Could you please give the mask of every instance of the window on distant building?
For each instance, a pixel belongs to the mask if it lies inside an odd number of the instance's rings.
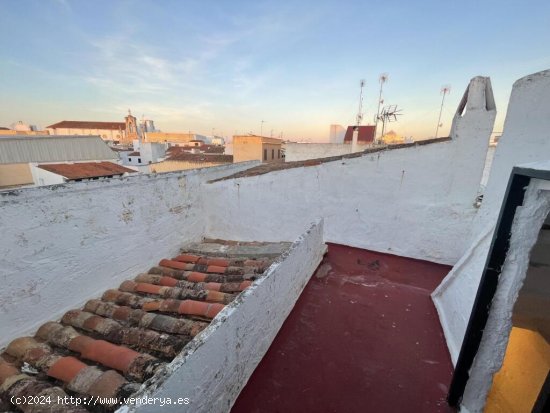
[[[272,149],[272,161],[275,157],[274,154],[275,156],[275,151],[276,150]]]
[[[132,160],[129,156],[128,158],[128,162],[131,162]]]
[[[141,163],[141,158],[138,158],[138,163]]]
[[[266,161],[267,161],[267,149],[264,149],[263,160]]]

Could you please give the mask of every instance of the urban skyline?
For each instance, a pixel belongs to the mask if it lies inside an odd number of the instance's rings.
[[[302,2],[295,4],[244,1],[205,6],[194,2],[165,2],[161,8],[148,1],[108,2],[75,2],[58,0],[47,2],[5,2],[1,18],[2,76],[5,97],[0,105],[0,127],[21,120],[43,127],[62,120],[91,120],[120,121],[130,107],[135,115],[151,117],[162,130],[227,135],[250,132],[276,136],[322,141],[327,139],[329,124],[355,124],[360,79],[366,79],[364,95],[364,123],[372,123],[378,101],[378,76],[385,71],[390,75],[384,89],[385,104],[398,104],[405,114],[392,128],[401,134],[421,139],[433,136],[437,122],[443,84],[452,84],[452,90],[445,103],[440,134],[448,133],[453,115],[471,76],[491,76],[498,112],[495,130],[501,131],[513,78],[548,67],[550,58],[547,48],[550,32],[547,18],[550,5],[541,1],[528,8],[517,2],[497,2],[446,4],[436,2],[369,4],[358,2]]]

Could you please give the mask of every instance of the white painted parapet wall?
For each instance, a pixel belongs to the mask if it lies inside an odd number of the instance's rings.
[[[117,412],[135,412],[139,413],[158,412],[178,412],[209,413],[228,412],[255,369],[267,351],[283,323],[294,306],[303,289],[321,261],[326,249],[323,239],[323,223],[321,221],[314,224],[292,244],[289,250],[270,266],[264,277],[257,280],[233,302],[220,312],[208,327],[190,343],[186,347],[172,362],[147,383],[147,387],[132,397],[144,400],[150,398],[166,399],[189,398],[189,405],[166,405],[160,408],[158,404],[124,406]]]
[[[2,285],[0,292],[0,323],[1,329],[0,348],[15,337],[32,333],[41,324],[61,316],[68,310],[82,305],[88,299],[99,296],[107,289],[118,286],[120,282],[146,270],[164,257],[174,255],[184,243],[200,240],[206,227],[202,189],[207,181],[246,169],[258,163],[249,162],[190,171],[135,176],[98,181],[73,183],[57,186],[34,188],[0,192],[0,278]]]
[[[457,360],[483,269],[489,250],[492,237],[511,171],[514,166],[521,163],[539,161],[550,159],[550,69],[524,77],[514,83],[502,136],[496,149],[488,182],[481,207],[474,221],[469,237],[469,247],[445,279],[432,295],[433,300],[438,311],[453,363]]]
[[[296,143],[290,142],[284,144],[285,152],[285,161],[289,162],[320,158],[350,154],[352,151],[352,144],[336,143]],[[358,146],[358,150],[364,150],[364,147]]]
[[[512,325],[512,316],[514,305],[527,273],[531,251],[537,240],[542,225],[550,212],[550,182],[537,179],[532,179],[526,191],[523,205],[517,209],[511,230],[510,247],[499,278],[499,282],[492,302],[490,312],[479,349],[470,370],[470,375],[461,404],[462,410],[472,413],[479,413],[483,412],[487,396],[491,388],[494,374],[500,370],[503,362]],[[544,163],[521,165],[527,168],[550,171],[550,160]]]
[[[314,219],[323,218],[325,222],[325,241],[453,265],[464,252],[471,223],[477,211],[474,205],[483,171],[490,136],[496,114],[489,78],[477,77],[471,80],[462,103],[454,118],[450,140],[422,145],[384,150],[350,158],[319,162],[314,166],[292,168],[258,175],[219,181],[205,187],[205,196],[209,205],[207,234],[213,238],[268,241],[282,241],[295,238]]]

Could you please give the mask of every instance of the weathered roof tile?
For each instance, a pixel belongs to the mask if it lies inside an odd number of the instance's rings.
[[[147,273],[138,274],[135,279],[122,282],[119,288],[105,291],[101,298],[88,300],[83,309],[68,310],[59,322],[49,322],[42,325],[33,337],[23,337],[13,340],[0,358],[0,394],[4,396],[22,394],[27,391],[66,395],[62,388],[53,386],[50,382],[22,374],[18,368],[23,363],[27,363],[63,386],[69,393],[84,396],[121,397],[130,395],[162,366],[178,354],[190,340],[207,327],[209,322],[242,291],[249,287],[271,261],[267,259],[249,261],[246,257],[230,258],[185,252],[173,259],[164,259]],[[83,412],[79,406],[59,406],[52,410],[63,412]],[[104,404],[105,409],[113,409],[114,405]],[[26,411],[26,406],[17,405],[20,410]],[[11,361],[6,362],[4,356]]]

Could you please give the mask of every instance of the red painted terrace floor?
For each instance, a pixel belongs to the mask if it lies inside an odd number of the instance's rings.
[[[453,412],[445,400],[452,373],[452,366],[435,308],[430,298],[430,294],[451,268],[443,265],[338,245],[330,244],[327,255],[313,276],[269,349],[235,403],[231,413],[279,412]]]

